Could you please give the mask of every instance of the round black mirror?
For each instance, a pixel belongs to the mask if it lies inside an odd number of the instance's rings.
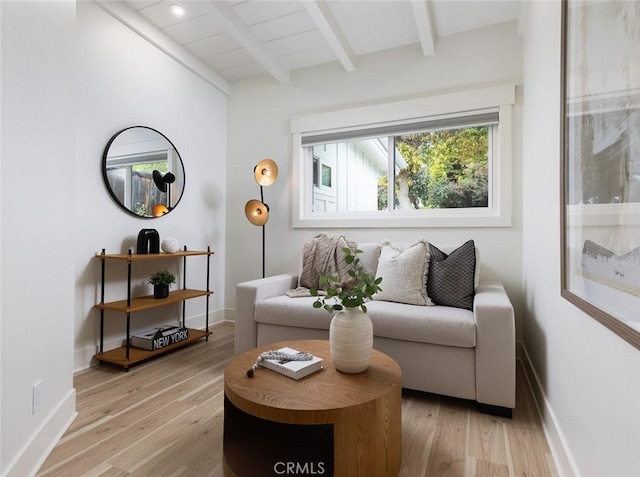
[[[104,152],[102,162],[102,173],[106,188],[115,202],[127,212],[138,217],[147,218],[159,217],[173,210],[181,199],[185,184],[185,175],[183,163],[177,150],[168,138],[158,131],[144,126],[132,126],[117,132],[109,141]]]

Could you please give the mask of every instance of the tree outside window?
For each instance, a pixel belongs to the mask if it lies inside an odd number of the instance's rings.
[[[315,213],[370,211],[443,209],[489,207],[489,141],[491,125],[474,127],[417,132],[391,136],[380,136],[311,146],[309,154],[313,163],[313,204]],[[394,183],[393,195],[389,194],[389,181]],[[391,199],[394,207],[388,207]]]
[[[443,130],[408,134],[395,137],[396,156],[395,161],[395,209],[405,210],[412,209],[431,209],[488,207],[488,180],[489,126]],[[379,183],[379,210],[385,210],[388,205],[388,179],[384,176]],[[399,161],[398,152],[401,157]]]

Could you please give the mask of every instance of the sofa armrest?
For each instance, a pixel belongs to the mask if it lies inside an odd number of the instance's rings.
[[[515,338],[515,320],[514,309],[501,282],[487,281],[481,281],[476,291],[473,308],[476,327],[476,400],[481,403],[508,408],[515,408],[516,369]]]
[[[236,286],[235,340],[235,354],[242,353],[257,346],[257,324],[254,318],[254,310],[255,304],[262,300],[272,297],[279,296],[296,287],[298,278],[296,274],[283,274],[240,283]]]

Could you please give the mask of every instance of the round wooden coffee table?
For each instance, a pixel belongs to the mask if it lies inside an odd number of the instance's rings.
[[[397,363],[387,355],[374,350],[369,368],[364,373],[348,374],[337,371],[331,363],[328,340],[301,340],[276,343],[251,350],[235,357],[225,368],[224,470],[226,476],[252,477],[286,475],[333,475],[337,477],[354,477],[397,476],[401,463],[401,372]],[[260,366],[251,379],[247,375],[247,370],[254,364],[260,352],[286,347],[311,353],[324,359],[323,369],[299,380],[295,380]]]

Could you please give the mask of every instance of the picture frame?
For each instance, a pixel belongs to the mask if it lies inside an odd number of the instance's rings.
[[[579,0],[562,0],[561,99],[561,192],[560,196],[561,266],[561,296],[582,310],[638,349],[640,348],[640,26],[636,20],[640,15],[640,1],[594,2]]]

